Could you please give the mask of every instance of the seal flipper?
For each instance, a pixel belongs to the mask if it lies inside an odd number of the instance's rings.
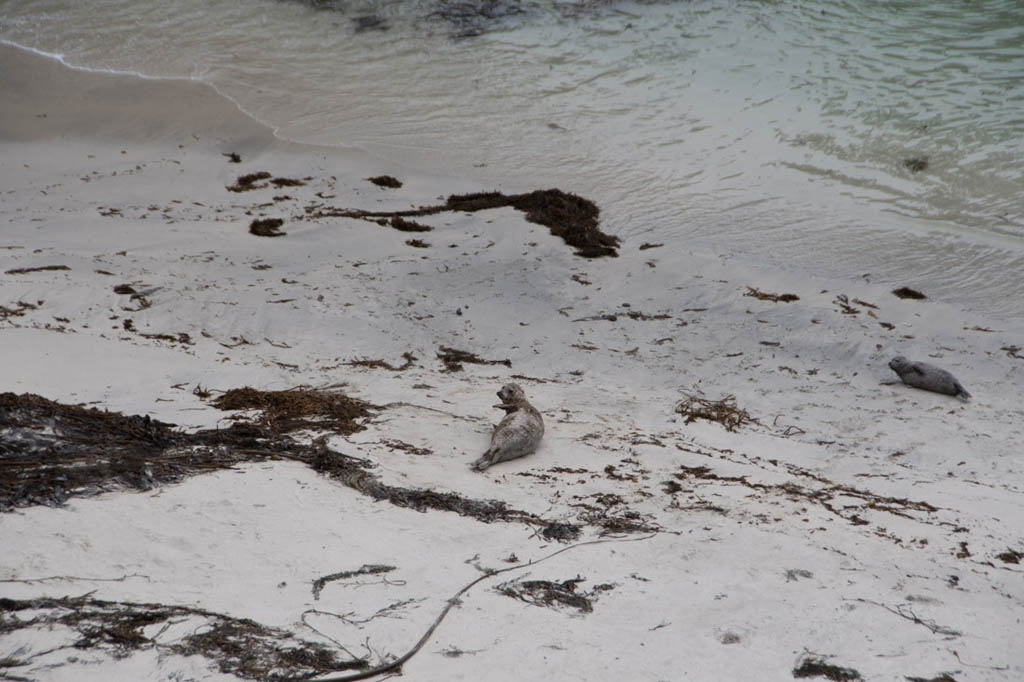
[[[493,464],[494,452],[490,447],[483,455],[471,464],[471,469],[478,472],[483,472]]]

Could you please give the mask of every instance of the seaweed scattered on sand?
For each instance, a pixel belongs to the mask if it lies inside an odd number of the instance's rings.
[[[929,678],[925,678],[916,676],[906,676],[905,679],[909,682],[958,682],[951,674],[945,672]]]
[[[229,163],[240,163],[242,159],[239,154],[233,152],[231,153],[223,153],[222,155],[228,158]]]
[[[385,175],[366,178],[366,180],[378,186],[388,188],[399,188],[403,186],[403,183],[395,177],[386,175]]]
[[[250,233],[257,236],[268,237],[274,237],[285,236],[287,233],[280,231],[279,228],[283,225],[284,221],[279,218],[269,218],[267,219],[258,219],[251,222],[249,229]]]
[[[236,184],[225,187],[228,190],[234,192],[243,192],[267,187],[267,183],[256,184],[263,180],[266,180],[272,177],[269,172],[262,171],[237,177]]]
[[[511,362],[509,359],[501,360],[485,360],[472,353],[451,348],[442,345],[437,353],[437,357],[441,360],[445,367],[444,372],[457,372],[463,370],[463,363],[486,365],[503,365],[511,368]]]
[[[305,181],[298,179],[280,177],[270,179],[270,183],[279,188],[297,186],[302,186],[307,185]]]
[[[0,305],[0,319],[7,319],[11,317],[22,317],[27,311],[36,310],[38,306],[20,300],[13,304],[17,307],[13,308]]]
[[[372,564],[365,564],[358,569],[340,572],[320,577],[313,581],[312,593],[315,600],[319,600],[321,591],[328,582],[339,580],[343,580],[354,577],[364,575],[375,575],[389,572],[395,570],[395,566]]]
[[[419,239],[411,239],[405,241],[406,245],[417,248],[430,248],[430,243],[424,241]]]
[[[434,230],[431,226],[420,223],[414,221],[406,220],[398,216],[395,216],[385,223],[398,230],[408,232],[426,232]]]
[[[561,238],[568,244],[576,248],[576,255],[588,258],[608,256],[617,256],[618,237],[606,234],[598,229],[599,209],[593,202],[573,194],[550,188],[517,195],[507,195],[497,192],[450,196],[446,205],[451,210],[471,212],[492,208],[509,206],[524,212],[527,221],[547,226],[552,234]]]
[[[599,208],[590,200],[556,189],[549,189],[514,195],[492,192],[448,196],[445,204],[408,210],[388,212],[312,207],[306,210],[309,218],[345,217],[376,221],[382,218],[401,218],[432,215],[447,211],[474,212],[505,207],[511,207],[523,212],[527,221],[546,226],[552,234],[561,238],[565,243],[576,248],[575,254],[586,258],[613,257],[618,255],[619,238],[602,232],[599,228]]]
[[[11,275],[24,274],[43,271],[68,271],[72,269],[68,266],[64,265],[50,265],[48,266],[40,266],[34,267],[18,268],[7,270],[5,274]]]
[[[905,286],[892,291],[893,294],[902,299],[922,300],[927,298],[927,296],[920,292],[911,288]]]
[[[298,461],[360,493],[407,509],[449,511],[485,522],[503,521],[542,526],[546,523],[534,514],[510,508],[499,500],[475,500],[458,494],[385,485],[371,471],[371,462],[329,449],[324,435],[309,443],[299,442],[286,434],[297,429],[320,428],[348,434],[363,427],[354,420],[367,413],[371,406],[340,394],[303,390],[266,392],[248,388],[231,390],[219,398],[225,409],[260,409],[262,415],[249,423],[236,423],[225,429],[208,429],[189,434],[172,429],[172,425],[141,417],[61,404],[30,394],[0,393],[0,512],[31,505],[60,506],[70,497],[126,488],[144,490],[198,473],[230,467],[241,462],[284,458]]]
[[[300,387],[281,391],[265,391],[249,387],[230,389],[212,401],[212,405],[222,410],[259,410],[260,414],[253,423],[277,434],[284,434],[305,429],[319,429],[341,434],[350,434],[360,431],[365,427],[358,421],[369,417],[375,406],[340,392],[325,391]]]
[[[187,454],[174,450],[180,442],[178,433],[167,424],[141,416],[126,416],[90,408],[60,404],[32,394],[2,393],[0,397],[0,504],[0,511],[8,511],[16,507],[42,504],[53,506],[61,505],[72,495],[96,493],[122,487],[149,489],[158,482],[175,480],[192,464],[199,470],[227,466],[238,460],[214,452],[206,462],[192,462]],[[231,459],[230,463],[221,463],[221,459]]]
[[[677,404],[675,411],[686,418],[686,424],[692,423],[698,419],[718,422],[731,432],[735,431],[745,424],[758,423],[757,419],[753,417],[746,411],[737,406],[735,396],[728,395],[717,401],[710,400],[696,396],[688,395],[686,399]]]
[[[22,600],[0,599],[0,615],[29,611],[31,618],[2,617],[6,630],[45,630],[58,637],[67,637],[65,646],[44,652],[50,654],[63,648],[69,651],[68,663],[77,651],[107,652],[112,658],[123,658],[134,651],[159,647],[162,652],[188,656],[199,655],[216,663],[220,672],[251,680],[306,679],[334,671],[367,669],[368,662],[360,658],[339,659],[337,650],[316,642],[298,639],[291,632],[262,625],[253,621],[186,606],[99,600],[87,595],[81,597],[43,598]],[[164,634],[170,625],[192,619],[195,624],[179,638]],[[152,625],[165,625],[150,636]]]
[[[840,667],[826,663],[820,658],[813,656],[805,656],[800,663],[792,672],[794,678],[822,677],[839,682],[847,682],[862,679],[860,673],[853,669]]]
[[[574,524],[558,522],[549,522],[540,532],[545,539],[563,542],[575,541],[579,536],[581,532],[580,527]]]
[[[1009,548],[1008,550],[997,555],[996,558],[997,558],[1005,563],[1015,564],[1019,564],[1024,557],[1024,553]]]
[[[596,594],[613,589],[612,585],[598,585],[590,592],[578,592],[577,587],[585,578],[578,576],[561,582],[555,582],[544,580],[529,580],[517,579],[497,585],[494,589],[502,594],[536,606],[552,608],[566,607],[575,609],[581,613],[592,613]]]
[[[763,300],[775,302],[791,302],[799,300],[799,296],[790,293],[778,294],[762,292],[758,289],[753,287],[747,286],[747,292],[743,295],[754,297],[760,300]]]
[[[361,359],[349,361],[343,364],[349,366],[373,368],[375,369],[379,368],[391,371],[403,371],[413,366],[418,358],[410,352],[406,352],[401,355],[405,362],[401,365],[395,366],[381,359]]]

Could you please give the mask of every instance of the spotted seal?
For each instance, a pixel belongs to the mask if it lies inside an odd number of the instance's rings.
[[[916,388],[954,396],[966,401],[971,397],[970,393],[947,371],[927,363],[911,361],[902,356],[897,356],[888,363],[889,367],[898,374],[903,383]]]
[[[521,457],[533,453],[537,448],[545,431],[542,416],[528,401],[522,388],[515,382],[503,386],[497,393],[502,402],[493,407],[505,410],[506,414],[495,428],[491,438],[490,447],[471,466],[476,471],[483,471],[493,464]]]

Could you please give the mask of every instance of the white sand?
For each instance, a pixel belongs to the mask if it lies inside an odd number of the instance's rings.
[[[630,510],[661,533],[576,547],[536,566],[495,576],[472,589],[403,671],[408,680],[786,680],[807,651],[874,681],[949,674],[957,680],[1024,680],[1023,567],[996,558],[1006,550],[1024,551],[1024,422],[1019,404],[1023,361],[1002,350],[1024,341],[1022,321],[983,319],[949,301],[903,301],[888,292],[905,282],[872,282],[870,277],[816,281],[690,250],[684,241],[649,249],[625,242],[617,259],[587,260],[512,209],[419,218],[435,231],[415,235],[352,219],[296,220],[310,203],[387,211],[436,203],[447,194],[495,189],[452,178],[411,175],[357,152],[282,143],[204,85],[75,72],[31,54],[0,46],[0,271],[63,264],[71,269],[2,275],[1,306],[24,311],[0,320],[5,390],[158,418],[191,429],[224,423],[224,415],[193,394],[192,389],[336,387],[381,406],[391,403],[358,435],[330,441],[341,452],[372,459],[384,482],[502,501],[550,520],[579,523],[583,503],[619,515]],[[95,598],[197,606],[322,639],[300,621],[310,607],[369,621],[355,625],[327,615],[306,620],[371,664],[411,648],[456,591],[488,569],[541,558],[561,548],[520,523],[484,523],[445,512],[420,513],[373,501],[294,462],[263,462],[200,476],[158,490],[73,498],[61,509],[26,507],[0,517],[0,597],[17,598],[94,594]],[[233,679],[200,657],[182,658],[151,646],[120,660],[105,652],[51,647],[75,641],[74,632],[0,629],[0,659],[18,659],[0,673],[34,680]],[[546,418],[548,435],[537,454],[475,475],[468,466],[487,446],[498,388],[515,374]],[[608,583],[589,614],[533,606],[498,593],[494,585],[524,576],[556,582],[582,576],[581,592]],[[899,353],[950,369],[976,398],[969,403],[896,385],[886,362]],[[731,433],[709,421],[688,424],[673,408],[686,393],[718,399],[730,394],[760,422]],[[312,580],[366,564],[395,565],[386,582],[329,583],[315,601]],[[311,178],[306,186],[235,193],[224,190],[241,174],[265,170],[276,176]],[[435,353],[441,345],[512,363],[444,373]],[[404,352],[415,354],[417,365],[403,372],[345,366],[368,357],[400,364]],[[254,217],[282,217],[286,236],[270,239],[247,233]],[[744,296],[747,286],[801,297],[794,303],[774,303]],[[150,290],[150,308],[112,290],[119,283]],[[364,179],[382,173],[400,177],[402,189],[380,189]],[[392,438],[432,452],[421,456],[388,447]],[[142,337],[186,333],[190,344]],[[929,503],[936,511],[914,510],[897,500]],[[432,244],[424,250],[404,244],[412,237]],[[597,527],[586,526],[581,540],[597,539]],[[844,315],[839,294],[858,312]]]

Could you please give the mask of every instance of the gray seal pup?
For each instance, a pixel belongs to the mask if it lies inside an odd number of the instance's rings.
[[[504,410],[506,414],[495,428],[491,438],[490,446],[483,455],[472,463],[471,468],[476,471],[484,471],[493,464],[521,457],[533,453],[539,445],[544,432],[544,424],[541,415],[528,401],[522,388],[515,382],[503,386],[497,393],[502,402],[493,407]]]
[[[954,396],[964,401],[970,400],[971,394],[948,371],[923,362],[911,361],[902,356],[897,356],[888,363],[889,367],[898,374],[903,383],[916,388]]]

